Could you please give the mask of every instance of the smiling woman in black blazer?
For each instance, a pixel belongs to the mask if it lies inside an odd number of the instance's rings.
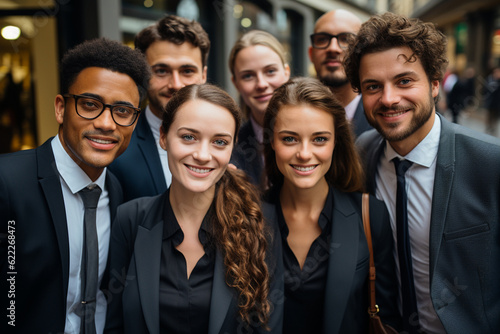
[[[257,193],[240,171],[227,168],[240,123],[239,109],[227,93],[212,85],[193,85],[181,89],[167,104],[161,131],[161,145],[167,151],[172,179],[171,187],[162,195],[137,199],[120,206],[113,226],[110,250],[110,280],[108,297],[109,303],[106,333],[236,333],[240,331],[281,333],[281,318],[280,305],[275,305],[272,312],[269,298],[271,286],[270,277],[275,267],[266,263],[267,239]]]
[[[315,79],[295,78],[276,90],[266,112],[264,123],[264,150],[269,191],[265,197],[275,210],[270,216],[280,233],[275,242],[282,246],[282,263],[284,270],[285,292],[283,333],[368,333],[368,293],[369,253],[362,223],[361,194],[363,187],[363,177],[362,168],[353,142],[351,130],[343,109],[328,89]],[[396,299],[397,285],[394,265],[392,236],[388,213],[383,202],[370,197],[370,214],[377,275],[377,299],[382,319],[398,328],[399,318]]]

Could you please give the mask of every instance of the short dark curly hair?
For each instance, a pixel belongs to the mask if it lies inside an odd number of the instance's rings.
[[[362,25],[358,33],[351,43],[344,58],[344,66],[347,77],[355,91],[360,92],[361,87],[360,82],[360,73],[359,73],[361,58],[366,54],[384,51],[392,48],[401,47],[409,47],[414,53],[406,60],[412,62],[420,60],[428,77],[429,81],[441,81],[448,62],[446,55],[446,38],[444,34],[437,30],[433,23],[426,23],[414,18],[409,18],[389,12],[379,15],[373,16]]]
[[[175,44],[180,45],[187,42],[200,49],[203,67],[207,65],[207,63],[210,47],[210,41],[207,33],[199,23],[193,20],[189,20],[185,18],[173,15],[168,15],[156,22],[156,23],[144,29],[137,34],[135,38],[135,47],[143,53],[156,41],[168,41]]]
[[[60,68],[61,76],[61,94],[69,93],[69,88],[76,80],[81,71],[90,67],[98,67],[125,74],[132,78],[136,84],[138,89],[141,101],[146,95],[151,74],[151,70],[142,53],[118,42],[105,38],[99,38],[84,42],[69,50],[63,57]]]

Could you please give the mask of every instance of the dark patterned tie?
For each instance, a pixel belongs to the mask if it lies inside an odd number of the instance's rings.
[[[98,276],[99,258],[98,241],[96,225],[96,214],[97,206],[101,192],[99,185],[91,188],[87,187],[78,192],[83,200],[85,209],[84,218],[84,232],[82,252],[81,277],[81,302],[80,315],[81,319],[80,334],[96,334],[95,320],[96,298],[98,287]]]
[[[405,174],[412,164],[411,161],[395,158],[391,161],[394,163],[397,177],[396,221],[397,231],[397,247],[401,279],[401,285],[403,317],[403,322],[404,330],[411,334],[418,333],[418,315],[413,275],[410,239],[408,229],[407,195],[406,190]]]

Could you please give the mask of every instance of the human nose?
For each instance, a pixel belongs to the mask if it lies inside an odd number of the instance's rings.
[[[338,41],[338,37],[336,36],[332,36],[330,42],[330,43],[327,48],[327,51],[339,53],[342,53],[343,51],[343,50],[340,46]]]
[[[106,106],[102,113],[95,119],[94,120],[94,127],[98,128],[99,129],[111,131],[115,129],[117,125],[116,124],[112,116],[112,114],[111,110],[109,106]]]
[[[266,79],[263,74],[258,74],[257,77],[257,88],[262,90],[266,89],[269,85],[268,81]]]
[[[400,96],[395,88],[390,86],[384,86],[382,94],[381,101],[386,107],[390,107],[391,106],[399,103],[401,99]]]
[[[312,158],[312,153],[311,148],[308,142],[303,142],[299,145],[299,149],[297,152],[297,158],[300,160],[306,161]]]
[[[173,70],[171,78],[168,83],[168,88],[171,90],[177,91],[181,89],[185,85],[183,85],[178,72]]]
[[[212,156],[210,150],[210,146],[208,142],[201,142],[198,146],[193,154],[193,158],[198,161],[203,162],[207,162],[211,160]]]

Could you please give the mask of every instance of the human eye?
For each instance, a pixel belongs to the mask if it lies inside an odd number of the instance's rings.
[[[80,98],[78,101],[78,107],[86,111],[94,111],[99,110],[102,108],[102,104],[100,101],[90,98]]]
[[[124,118],[128,118],[132,116],[135,112],[135,110],[128,106],[119,105],[115,105],[114,107],[113,105],[113,111],[114,115]]]
[[[292,144],[296,142],[297,142],[296,138],[295,138],[292,136],[286,136],[282,138],[282,141],[286,144]]]
[[[244,73],[242,74],[241,74],[240,78],[242,79],[240,80],[247,81],[248,81],[252,79],[253,78],[253,74],[251,73]]]
[[[313,142],[319,144],[323,144],[327,142],[328,140],[328,138],[324,136],[318,136],[313,139]]]
[[[224,147],[228,145],[230,143],[227,140],[219,138],[220,139],[216,139],[213,141],[214,145],[218,146],[219,147]]]
[[[275,68],[271,68],[267,69],[266,73],[269,75],[274,75],[277,71],[277,69]]]
[[[154,67],[153,70],[153,74],[158,77],[163,77],[168,75],[169,73],[169,72],[166,68],[162,67]]]
[[[369,84],[365,85],[363,91],[368,92],[373,92],[379,89],[380,89],[381,86],[378,84],[372,83],[374,84]]]
[[[191,68],[185,68],[181,71],[182,75],[186,76],[190,76],[196,73],[195,69]]]
[[[409,85],[412,81],[411,79],[405,78],[403,80],[402,78],[399,82],[399,84],[404,86]]]
[[[194,135],[190,134],[182,134],[181,137],[184,141],[189,142],[191,142],[195,140],[195,139]]]

